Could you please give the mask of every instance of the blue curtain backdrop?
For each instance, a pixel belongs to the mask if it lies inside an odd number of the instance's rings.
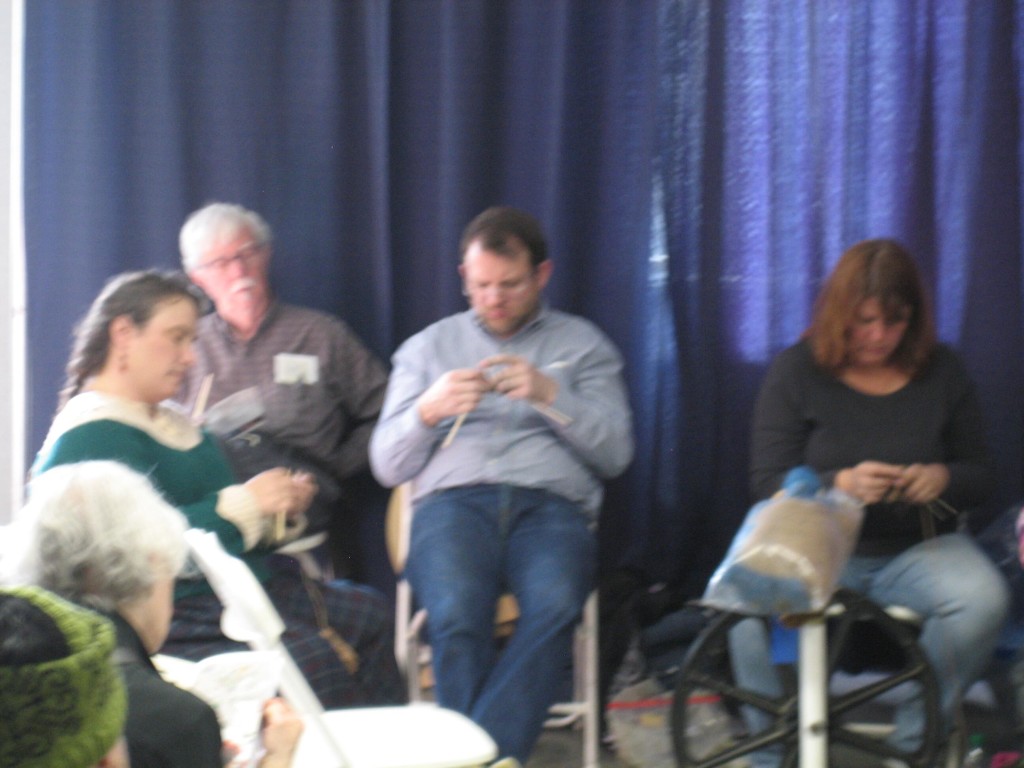
[[[796,339],[808,323],[812,301],[823,279],[846,246],[866,237],[891,236],[903,240],[919,258],[935,299],[940,336],[955,345],[965,358],[980,388],[1002,483],[990,513],[1021,497],[1022,459],[1021,94],[1022,3],[997,0],[945,2],[812,0],[781,2],[707,0],[659,5],[662,78],[659,102],[658,184],[662,190],[671,297],[679,354],[678,491],[649,518],[658,563],[680,553],[697,590],[720,557],[745,508],[745,464],[751,404],[770,356]]]
[[[29,456],[37,450],[51,418],[74,323],[110,274],[127,269],[176,266],[176,232],[187,213],[211,199],[238,201],[263,213],[276,232],[272,281],[283,298],[338,313],[383,357],[424,325],[464,306],[455,268],[458,232],[480,209],[499,202],[521,206],[539,216],[549,234],[556,267],[550,301],[598,322],[624,352],[638,438],[637,460],[627,476],[612,484],[602,529],[604,566],[630,563],[699,593],[746,508],[747,431],[752,400],[769,357],[799,336],[822,278],[846,246],[869,235],[901,237],[918,255],[935,295],[942,337],[956,345],[971,366],[983,398],[1002,483],[993,509],[1022,496],[1024,421],[1019,386],[1022,376],[1021,112],[1024,0],[777,0],[121,0],[34,0],[26,4],[25,177],[30,369]]]

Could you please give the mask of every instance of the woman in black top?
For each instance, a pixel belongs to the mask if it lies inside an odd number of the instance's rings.
[[[924,619],[919,641],[939,677],[943,709],[949,718],[965,689],[981,675],[993,652],[1007,609],[1007,588],[990,561],[958,526],[967,512],[983,502],[994,486],[994,471],[985,445],[983,422],[973,386],[955,352],[935,340],[934,325],[917,267],[908,252],[895,241],[880,239],[857,243],[842,256],[817,300],[810,327],[799,342],[777,356],[766,375],[754,410],[750,483],[756,500],[775,494],[788,470],[806,464],[819,473],[824,485],[837,488],[866,503],[864,524],[853,555],[841,578],[841,585],[857,590],[881,604],[908,606]],[[737,674],[757,690],[773,690],[774,683],[763,640],[753,622],[745,622],[731,638],[738,653]],[[891,742],[908,752],[918,746],[923,718],[918,702],[901,707]]]

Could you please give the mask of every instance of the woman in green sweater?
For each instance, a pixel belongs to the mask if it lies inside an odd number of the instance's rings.
[[[269,470],[239,484],[214,439],[167,401],[175,394],[194,359],[192,347],[201,301],[196,291],[183,277],[152,272],[122,274],[109,281],[77,328],[61,406],[32,470],[38,474],[53,466],[95,459],[116,460],[148,476],[161,493],[184,513],[192,526],[215,532],[226,550],[242,558],[259,578],[286,624],[283,640],[327,708],[399,702],[403,691],[392,651],[391,624],[385,602],[377,592],[348,582],[334,582],[321,588],[325,611],[315,607],[295,562],[272,554],[274,548],[302,533],[305,522],[303,514],[317,489],[309,477],[282,467]],[[221,606],[204,578],[179,579],[175,593],[175,615],[164,653],[197,659],[239,647],[220,632]]]

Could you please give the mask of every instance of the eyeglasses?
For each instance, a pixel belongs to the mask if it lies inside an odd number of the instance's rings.
[[[226,271],[232,263],[237,261],[244,265],[249,265],[257,259],[262,256],[265,244],[253,242],[241,247],[231,256],[217,258],[196,267],[196,270],[210,270],[217,273],[222,273]]]
[[[492,291],[500,298],[515,298],[525,293],[530,286],[536,274],[535,268],[526,275],[517,280],[483,285],[469,281],[464,281],[464,294],[468,296],[480,296]]]

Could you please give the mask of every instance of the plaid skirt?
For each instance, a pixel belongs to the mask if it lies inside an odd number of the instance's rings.
[[[262,585],[286,626],[282,641],[326,709],[404,703],[406,694],[393,651],[393,620],[385,600],[376,590],[347,581],[316,582],[314,586],[322,596],[327,621],[340,638],[352,648],[358,657],[358,669],[351,671],[330,641],[321,635],[312,598],[295,561],[283,556],[273,556],[268,559],[272,576]],[[176,600],[170,632],[161,653],[196,661],[220,653],[247,649],[245,645],[227,638],[220,629],[222,605],[214,594],[188,597]]]

